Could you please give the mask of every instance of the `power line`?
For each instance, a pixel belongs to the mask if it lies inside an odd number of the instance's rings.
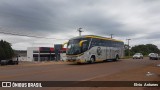
[[[10,35],[19,36],[23,36],[28,37],[37,38],[50,39],[63,40],[69,40],[67,39],[62,39],[52,38],[48,38],[39,36],[29,35],[20,34],[14,33],[4,32],[0,31],[0,33]]]

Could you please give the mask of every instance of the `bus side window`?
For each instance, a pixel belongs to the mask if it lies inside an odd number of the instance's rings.
[[[101,42],[101,46],[105,46],[104,41],[105,40],[100,40]]]
[[[107,40],[106,42],[106,46],[107,46],[111,47],[112,45],[110,40]]]
[[[92,42],[91,47],[98,46],[99,46],[99,42],[100,43],[98,39],[92,39]]]
[[[86,42],[84,42],[82,48],[82,50],[83,52],[87,50],[88,49],[87,46],[88,46]]]
[[[94,47],[95,45],[94,41],[92,41],[90,48]]]

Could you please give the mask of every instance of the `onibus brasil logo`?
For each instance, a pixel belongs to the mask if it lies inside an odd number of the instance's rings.
[[[40,83],[35,83],[31,82],[33,83],[29,82],[2,82],[2,86],[0,87],[42,87],[42,84]]]

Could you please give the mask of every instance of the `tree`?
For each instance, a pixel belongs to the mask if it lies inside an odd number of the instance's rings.
[[[125,56],[129,56],[129,51],[131,52],[130,49],[131,47],[126,44],[124,46],[125,52]],[[128,50],[128,49],[129,49],[129,50]]]
[[[13,57],[14,53],[13,48],[12,50],[11,44],[5,41],[1,40],[0,43],[0,57],[1,61],[3,59],[11,59]]]
[[[149,53],[155,52],[156,53],[160,53],[160,51],[156,45],[150,44],[148,44],[146,45]]]
[[[5,59],[5,57],[6,57],[3,49],[1,45],[0,46],[0,60]]]
[[[136,53],[142,53],[144,55],[148,55],[150,53],[160,53],[160,51],[157,46],[152,44],[147,44],[145,45],[141,44],[143,45],[138,45],[131,48],[131,53],[132,55]]]

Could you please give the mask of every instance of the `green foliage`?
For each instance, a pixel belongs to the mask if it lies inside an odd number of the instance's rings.
[[[150,53],[160,53],[160,51],[157,46],[152,44],[147,44],[145,45],[141,44],[143,45],[138,45],[131,48],[130,53],[132,55],[136,53],[142,53],[144,55],[148,55]],[[125,51],[125,55],[128,55],[128,51],[127,48]]]
[[[0,60],[5,59],[9,59],[13,57],[14,53],[13,48],[12,50],[11,44],[5,41],[1,40],[0,43]]]
[[[129,47],[126,43],[124,46],[125,52],[125,56],[129,56],[129,53],[128,48],[130,48],[130,45]]]

